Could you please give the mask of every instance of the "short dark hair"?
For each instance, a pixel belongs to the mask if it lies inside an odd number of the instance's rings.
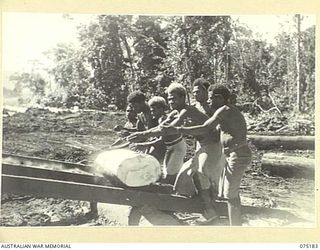
[[[171,83],[168,87],[166,91],[167,94],[171,93],[175,93],[179,95],[179,96],[183,96],[185,99],[187,95],[186,89],[182,84],[174,82],[175,83]]]
[[[196,78],[198,79],[194,80],[193,85],[193,87],[197,86],[201,87],[205,90],[207,91],[210,85],[209,81],[208,81],[203,78]]]
[[[166,109],[167,106],[166,101],[163,97],[159,96],[155,96],[153,97],[148,101],[148,105],[151,106],[155,106],[160,107],[164,109]]]
[[[140,91],[134,91],[128,95],[127,100],[128,103],[137,102],[145,102],[146,98],[146,96]]]
[[[226,103],[229,99],[231,95],[231,93],[228,88],[224,85],[220,84],[214,84],[209,87],[208,91],[213,93],[214,94],[218,94],[222,96],[224,99]]]

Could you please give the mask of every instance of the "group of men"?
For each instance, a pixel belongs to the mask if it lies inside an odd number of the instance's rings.
[[[232,95],[226,86],[217,84],[211,85],[206,79],[200,78],[193,81],[193,94],[196,101],[194,105],[187,105],[187,92],[183,85],[176,83],[170,84],[166,91],[167,101],[162,97],[154,96],[147,102],[144,94],[139,91],[132,92],[127,99],[128,103],[126,114],[128,120],[123,129],[127,140],[131,142],[138,150],[155,156],[163,166],[163,173],[161,182],[172,184],[176,193],[188,196],[199,195],[203,205],[203,215],[206,224],[214,223],[219,217],[216,207],[216,199],[223,199],[227,200],[230,225],[241,225],[241,205],[239,191],[241,179],[246,169],[251,163],[251,152],[247,144],[247,129],[245,119],[239,110],[230,102]],[[187,151],[186,135],[195,137],[196,145],[195,153],[192,158],[184,163]],[[169,111],[166,110],[169,105]]]

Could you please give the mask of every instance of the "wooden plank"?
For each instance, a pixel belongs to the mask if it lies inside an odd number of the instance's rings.
[[[65,181],[90,184],[97,185],[109,186],[120,187],[133,190],[150,192],[165,193],[170,194],[174,193],[172,185],[162,184],[153,184],[148,186],[140,187],[128,187],[118,182],[116,183],[108,178],[88,173],[86,174],[55,170],[35,167],[24,166],[2,163],[2,173],[8,175],[31,177],[43,179],[49,179]]]
[[[202,205],[199,197],[189,198],[177,195],[156,193],[112,187],[77,183],[28,177],[7,175],[2,175],[2,193],[14,194],[31,195],[37,198],[43,198],[47,197],[63,199],[80,200],[92,202],[98,202],[123,205],[127,205],[135,207],[143,207],[147,206],[164,211],[196,213],[202,213]],[[261,207],[242,206],[242,214],[255,214],[270,216],[278,218],[299,219],[294,215],[289,212],[284,210]],[[217,210],[220,215],[227,216],[227,207],[225,202],[219,201],[217,204]]]
[[[94,175],[77,173],[64,171],[60,171],[40,168],[23,166],[11,164],[7,164],[3,163],[2,166],[2,174],[20,176],[39,178],[45,179],[49,179],[81,183],[93,184],[98,185],[110,185],[110,183],[107,179],[100,176]]]
[[[28,177],[8,175],[2,175],[2,193],[16,194],[31,195],[38,198],[42,198],[47,197],[86,201],[107,203],[142,207],[146,205],[160,209],[158,210],[189,212],[202,212],[201,203],[198,198],[191,199],[176,195],[155,193],[133,190],[129,190],[121,188],[103,186],[88,184],[77,183]]]
[[[55,160],[51,160],[35,157],[24,156],[20,155],[8,154],[3,153],[2,156],[2,163],[30,166],[35,167],[39,167],[51,169],[60,169],[58,170],[67,169],[80,169],[85,171],[85,170],[89,168],[88,166],[81,164],[79,164],[67,162]]]
[[[254,145],[259,149],[272,149],[276,148],[291,149],[295,149],[308,150],[306,149],[314,150],[315,148],[315,137],[313,136],[273,136],[253,135],[248,135],[249,140],[251,140]]]

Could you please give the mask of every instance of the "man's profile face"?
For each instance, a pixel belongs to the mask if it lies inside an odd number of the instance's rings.
[[[222,95],[214,93],[211,91],[209,91],[208,96],[208,100],[207,102],[210,108],[214,110],[218,109],[219,108],[224,105],[224,100],[222,96]]]
[[[162,115],[164,113],[164,109],[163,108],[158,106],[159,105],[150,105],[150,109],[151,115],[153,119],[159,119]]]
[[[194,86],[193,90],[192,92],[194,97],[196,101],[201,103],[206,101],[207,99],[207,91],[203,88],[199,86]]]
[[[126,115],[127,119],[131,121],[136,119],[136,115],[138,114],[134,111],[133,107],[129,106],[126,108]]]
[[[178,110],[185,106],[185,97],[176,93],[177,92],[169,92],[168,95],[168,103],[170,107],[171,110]]]

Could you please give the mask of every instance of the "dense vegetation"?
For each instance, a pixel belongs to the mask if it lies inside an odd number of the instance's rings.
[[[173,80],[185,85],[189,91],[193,80],[199,77],[204,77],[212,83],[227,83],[236,96],[237,105],[250,115],[264,115],[274,109],[276,116],[290,117],[291,114],[303,113],[308,115],[308,119],[314,114],[315,100],[315,25],[301,32],[300,26],[304,18],[297,14],[293,18],[295,32],[288,33],[280,30],[274,44],[254,37],[249,28],[228,16],[134,16],[99,15],[89,24],[80,26],[78,31],[79,47],[69,44],[61,44],[46,53],[52,60],[54,65],[46,70],[46,77],[36,70],[31,73],[17,72],[9,77],[15,84],[15,90],[20,93],[21,89],[28,88],[32,93],[33,100],[20,98],[21,103],[33,101],[48,106],[67,107],[78,106],[82,108],[105,109],[112,104],[122,111],[125,107],[125,98],[130,91],[138,88],[149,95],[163,95],[165,89]]]

